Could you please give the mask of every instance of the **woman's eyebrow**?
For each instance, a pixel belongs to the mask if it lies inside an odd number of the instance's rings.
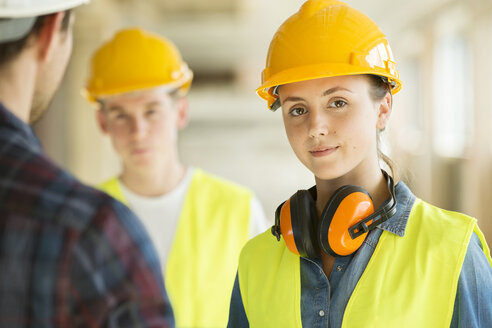
[[[322,95],[323,97],[331,94],[338,91],[346,91],[352,93],[354,93],[352,91],[346,88],[337,86],[332,88],[331,88],[323,92]],[[301,97],[295,96],[289,96],[283,101],[284,103],[289,101],[294,102],[300,101],[304,101],[305,99]]]
[[[352,91],[346,88],[337,86],[329,89],[323,92],[322,97],[327,96],[337,91],[346,91],[352,93],[353,93]]]
[[[304,101],[304,98],[295,96],[290,96],[288,97],[283,101],[284,103],[289,101],[294,102],[300,101]]]

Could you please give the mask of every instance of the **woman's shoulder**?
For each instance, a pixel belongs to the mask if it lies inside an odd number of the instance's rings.
[[[285,243],[282,238],[279,242],[271,232],[269,229],[249,240],[243,248],[240,257],[240,264],[245,265],[251,262],[257,262],[270,263],[279,261],[286,256],[295,256],[287,248]]]
[[[435,205],[429,203],[421,199],[417,198],[414,204],[411,215],[424,217],[427,220],[443,220],[448,221],[448,223],[456,222],[460,222],[463,224],[476,224],[477,220],[473,217],[464,213],[452,210],[445,209]]]
[[[276,250],[282,251],[286,247],[282,238],[279,242],[276,238],[271,232],[270,228],[249,240],[243,248],[243,253],[248,252],[268,251],[270,252]]]

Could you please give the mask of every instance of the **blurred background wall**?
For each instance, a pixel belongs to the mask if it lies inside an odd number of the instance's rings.
[[[257,194],[272,222],[275,207],[297,190],[314,184],[312,174],[299,163],[286,140],[280,114],[268,112],[265,104],[253,91],[259,84],[269,43],[278,26],[302,5],[303,0],[93,0],[91,4],[78,9],[75,27],[73,56],[63,83],[50,111],[35,128],[47,153],[57,162],[86,183],[94,184],[119,172],[118,161],[107,140],[97,129],[94,110],[79,93],[86,80],[91,53],[118,29],[129,26],[140,26],[172,39],[196,75],[190,93],[191,123],[180,135],[181,155],[185,163],[200,167],[249,187]],[[492,221],[487,204],[492,201],[492,27],[492,0],[353,0],[347,2],[375,20],[389,38],[404,85],[403,90],[394,97],[394,108],[390,128],[386,130],[386,147],[390,155],[398,164],[403,180],[412,187],[417,196],[444,208],[462,211],[477,218],[490,243],[492,239]]]

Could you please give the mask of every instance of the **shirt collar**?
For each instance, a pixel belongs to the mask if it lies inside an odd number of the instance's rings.
[[[404,182],[400,181],[395,187],[395,194],[397,203],[396,208],[396,213],[388,220],[379,225],[378,228],[382,229],[402,237],[404,236],[405,231],[410,213],[414,203],[416,199],[415,195],[414,195]]]
[[[42,152],[41,146],[39,140],[35,135],[31,127],[19,118],[6,108],[5,108],[0,101],[0,126],[6,126],[11,129],[12,129],[19,141],[25,144],[29,148],[34,151],[38,152]]]

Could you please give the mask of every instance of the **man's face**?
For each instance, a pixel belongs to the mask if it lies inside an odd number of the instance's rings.
[[[184,99],[174,99],[161,89],[152,89],[117,95],[106,98],[102,101],[102,108],[98,112],[98,118],[102,131],[110,136],[113,146],[123,162],[124,168],[133,169],[160,167],[167,162],[177,160],[177,132],[187,124],[187,108]]]
[[[68,29],[65,31],[58,28],[55,34],[52,49],[50,49],[51,53],[44,62],[40,66],[40,73],[36,82],[29,120],[31,124],[39,120],[49,107],[50,104],[55,94],[59,87],[62,80],[71,55],[73,38],[72,32],[73,20],[73,14],[69,13],[70,17],[70,21]]]

